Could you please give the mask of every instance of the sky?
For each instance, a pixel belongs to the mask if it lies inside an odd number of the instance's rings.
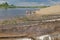
[[[58,5],[56,4],[60,5],[60,0],[0,0],[0,4],[7,2],[7,3],[16,5],[17,6],[44,6],[47,5],[45,6],[52,5]]]

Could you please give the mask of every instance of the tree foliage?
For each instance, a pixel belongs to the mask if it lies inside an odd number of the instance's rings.
[[[1,4],[0,3],[0,8],[11,8],[16,7],[12,4],[13,5],[10,5],[6,2]]]

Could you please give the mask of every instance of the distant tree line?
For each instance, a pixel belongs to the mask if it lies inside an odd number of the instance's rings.
[[[0,8],[15,8],[17,6],[12,5],[14,4],[10,5],[6,2],[1,4],[0,3]]]
[[[0,3],[0,8],[45,8],[50,6],[16,6],[12,4],[10,5],[6,2],[1,4]]]
[[[44,8],[49,7],[51,6],[16,6],[19,8]]]

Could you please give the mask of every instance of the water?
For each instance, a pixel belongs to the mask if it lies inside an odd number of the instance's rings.
[[[26,10],[35,11],[33,10],[38,10],[40,8],[14,8],[2,9],[0,7],[0,19],[4,19],[13,17],[18,16],[24,16],[26,14]]]

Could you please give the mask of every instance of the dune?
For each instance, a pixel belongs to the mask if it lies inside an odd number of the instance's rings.
[[[56,14],[60,14],[60,5],[54,5],[56,6],[52,6],[45,8],[43,8],[37,11],[35,11],[35,14],[38,15],[45,15]]]

